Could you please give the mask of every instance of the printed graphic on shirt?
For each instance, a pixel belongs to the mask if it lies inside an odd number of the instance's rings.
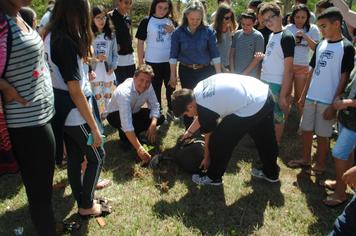
[[[270,56],[274,48],[275,44],[275,42],[271,41],[273,42],[270,42],[267,46],[266,51],[266,55],[269,56]],[[265,60],[264,61],[265,63]]]
[[[215,80],[211,79],[205,79],[207,80],[203,80],[203,90],[202,95],[203,93],[203,98],[211,97],[215,95]]]
[[[334,52],[329,50],[325,50],[325,51],[321,53],[316,67],[315,70],[315,74],[319,76],[320,74],[321,67],[326,67],[328,63],[328,59],[329,61],[333,59]]]
[[[108,42],[105,40],[99,40],[95,42],[95,55],[106,54],[108,46]]]
[[[166,25],[165,24],[162,24],[158,25],[158,32],[156,40],[156,42],[164,42],[164,37],[167,33],[166,29],[165,28]]]

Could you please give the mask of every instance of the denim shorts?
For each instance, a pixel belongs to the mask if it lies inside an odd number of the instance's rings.
[[[349,129],[348,129],[340,124],[339,123],[340,129],[340,130],[338,138],[334,147],[332,151],[333,157],[342,160],[348,160],[350,154],[354,151],[356,144],[356,132]]]

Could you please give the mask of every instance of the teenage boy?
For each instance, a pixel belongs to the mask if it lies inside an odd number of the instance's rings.
[[[279,168],[277,164],[278,146],[276,141],[273,120],[273,108],[274,104],[273,99],[266,84],[252,77],[228,73],[221,73],[212,76],[198,83],[194,90],[184,89],[174,92],[172,96],[172,103],[173,111],[177,117],[183,115],[190,117],[195,117],[194,121],[184,134],[183,138],[188,137],[198,129],[205,134],[204,158],[201,164],[202,169],[207,170],[206,175],[192,175],[193,182],[200,185],[221,185],[223,176],[235,147],[245,134],[249,134],[255,142],[262,164],[262,169],[252,169],[251,175],[273,183],[279,181]]]
[[[310,166],[311,162],[311,149],[314,131],[317,136],[317,158],[316,163],[312,168],[310,174],[321,174],[325,169],[325,163],[327,155],[329,151],[329,138],[332,133],[332,126],[335,122],[335,117],[336,111],[332,104],[340,95],[343,92],[351,71],[354,65],[354,56],[355,52],[353,46],[347,39],[343,38],[341,31],[342,16],[339,10],[335,6],[325,10],[319,15],[317,20],[319,27],[324,39],[316,45],[316,49],[310,63],[311,69],[300,99],[299,104],[303,109],[303,115],[301,121],[301,125],[303,141],[303,158],[298,160],[293,160],[289,162],[289,166]]]
[[[116,88],[108,105],[107,113],[108,112],[107,119],[110,125],[118,129],[122,148],[125,150],[131,149],[131,145],[137,152],[140,159],[147,162],[151,156],[142,146],[138,136],[141,132],[146,131],[146,135],[149,142],[153,143],[156,139],[156,127],[164,122],[164,116],[160,115],[160,107],[151,83],[154,75],[151,65],[142,64],[136,71],[133,78],[128,78]],[[141,108],[146,103],[148,104],[148,108]]]
[[[263,20],[264,25],[272,31],[266,50],[262,65],[261,80],[268,84],[276,102],[274,110],[275,126],[277,142],[279,145],[283,134],[285,119],[285,114],[287,114],[289,109],[289,100],[292,83],[293,71],[293,63],[295,43],[293,34],[287,30],[282,30],[282,19],[280,7],[276,3],[270,2],[268,3],[264,3],[260,10]]]
[[[119,56],[118,61],[118,65],[115,71],[117,85],[118,84],[122,83],[126,78],[130,78],[134,75],[135,71],[135,60],[133,52],[134,52],[132,45],[132,37],[130,33],[130,30],[132,22],[131,18],[128,13],[132,6],[134,0],[117,0],[117,7],[112,11],[108,13],[113,23],[115,30],[116,38],[118,45],[118,54]]]
[[[239,74],[248,75],[256,78],[258,73],[258,69],[260,66],[260,59],[254,55],[258,54],[262,54],[264,51],[264,40],[263,36],[260,32],[253,28],[255,24],[256,20],[256,15],[252,12],[245,12],[247,13],[242,13],[240,23],[241,21],[242,29],[237,31],[233,38],[230,53],[230,58],[231,72]]]
[[[347,199],[346,190],[347,186],[342,179],[344,173],[350,168],[351,168],[354,162],[354,152],[356,145],[356,69],[352,80],[347,87],[343,95],[343,98],[338,98],[334,101],[333,105],[335,109],[339,111],[338,115],[339,123],[340,130],[338,138],[334,147],[332,153],[334,160],[335,169],[336,177],[336,181],[329,180],[325,180],[323,185],[331,188],[336,190],[324,200],[324,204],[332,207],[337,206],[344,203]]]

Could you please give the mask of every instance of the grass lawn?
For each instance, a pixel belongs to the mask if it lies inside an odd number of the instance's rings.
[[[155,171],[141,167],[135,163],[135,152],[124,153],[119,149],[117,132],[106,126],[108,141],[105,147],[107,151],[107,157],[101,177],[113,179],[113,183],[110,187],[97,191],[95,195],[109,198],[114,209],[113,213],[106,217],[106,226],[100,227],[94,218],[83,223],[78,235],[264,235],[326,235],[330,230],[336,216],[342,211],[343,207],[332,209],[325,207],[322,202],[328,193],[317,184],[318,178],[310,177],[301,170],[293,170],[286,167],[285,163],[290,159],[300,157],[301,153],[301,138],[296,134],[297,122],[295,111],[290,116],[280,151],[279,164],[281,168],[281,183],[270,184],[260,180],[251,179],[250,174],[251,167],[259,164],[257,152],[248,137],[242,140],[235,150],[223,180],[225,185],[218,187],[199,187],[191,182],[191,176],[186,174],[173,165],[164,165]],[[34,235],[27,207],[27,201],[24,188],[18,175],[0,176],[0,235],[14,235],[14,229],[18,227],[24,227],[25,235]],[[75,219],[77,209],[69,185],[63,189],[54,191],[53,202],[57,219]],[[159,134],[161,141],[160,149],[164,150],[173,146],[176,140],[183,131],[182,125],[170,123],[160,127]],[[62,169],[56,169],[54,181],[67,183],[66,170]],[[328,160],[328,171],[322,178],[333,177],[332,161]]]

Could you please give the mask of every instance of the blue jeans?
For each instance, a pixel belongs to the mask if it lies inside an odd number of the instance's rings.
[[[356,195],[354,195],[352,199],[345,208],[341,215],[338,216],[334,224],[332,232],[330,232],[328,236],[354,236],[356,232]]]

